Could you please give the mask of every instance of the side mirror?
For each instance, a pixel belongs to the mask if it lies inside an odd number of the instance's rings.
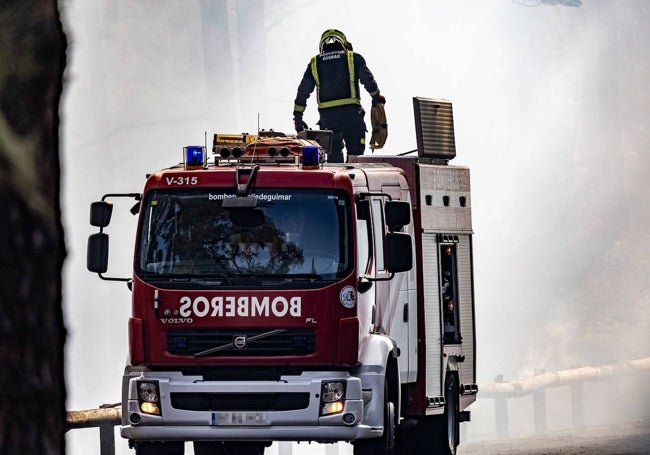
[[[412,240],[410,235],[402,233],[391,232],[386,234],[385,243],[386,252],[385,261],[386,270],[392,273],[406,272],[412,269],[413,260],[412,255]]]
[[[411,217],[411,208],[409,203],[405,201],[392,201],[385,201],[385,214],[386,224],[390,230],[398,229],[410,223]]]
[[[93,226],[103,228],[109,225],[112,213],[113,205],[112,203],[104,201],[97,201],[92,203],[91,202],[90,215],[90,224]]]
[[[106,198],[122,197],[133,198],[137,201],[130,211],[135,216],[140,210],[141,193],[114,193],[104,195],[101,201],[91,202],[90,213],[90,224],[99,228],[99,232],[89,236],[87,246],[87,269],[92,272],[97,273],[102,280],[119,281],[125,281],[130,289],[132,278],[105,277],[101,274],[106,273],[108,266],[109,239],[108,235],[102,230],[109,225],[113,209],[113,204],[106,201]]]
[[[107,272],[108,262],[108,255],[109,241],[108,234],[100,232],[89,236],[87,247],[87,267],[89,271],[101,274]]]

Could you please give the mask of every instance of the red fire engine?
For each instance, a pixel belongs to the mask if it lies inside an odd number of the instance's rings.
[[[122,433],[138,454],[183,454],[185,441],[193,441],[196,454],[260,453],[273,441],[353,442],[355,454],[422,453],[455,454],[459,441],[459,422],[470,419],[466,408],[476,399],[475,340],[470,179],[468,168],[448,164],[455,154],[452,106],[447,101],[414,98],[418,154],[350,157],[346,164],[326,164],[330,132],[308,131],[296,136],[264,131],[256,135],[214,135],[212,160],[207,158],[206,146],[184,147],[183,163],[149,175],[142,193],[110,194],[91,205],[91,224],[100,228],[88,241],[88,268],[104,279],[127,281],[132,293],[132,313],[128,322],[130,357],[123,376]],[[135,197],[138,219],[133,276],[126,278],[108,277],[108,227],[114,197]]]

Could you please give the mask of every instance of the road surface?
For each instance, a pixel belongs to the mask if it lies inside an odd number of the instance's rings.
[[[622,425],[617,425],[602,427],[596,426],[573,430],[554,431],[544,434],[521,438],[516,438],[500,441],[487,441],[462,444],[458,450],[458,455],[569,455],[650,455],[650,420]]]

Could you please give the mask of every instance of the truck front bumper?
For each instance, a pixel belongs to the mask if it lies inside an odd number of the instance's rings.
[[[383,428],[364,425],[364,410],[373,393],[362,389],[361,379],[346,372],[304,372],[298,376],[283,376],[277,381],[209,381],[200,376],[185,376],[178,372],[126,371],[124,378],[124,390],[121,434],[124,438],[143,441],[162,441],[175,440],[189,441],[206,440],[233,441],[237,440],[260,441],[348,441],[382,436]],[[323,416],[322,385],[324,381],[343,381],[345,385],[345,396],[341,399],[342,407],[340,411]],[[141,381],[157,383],[159,388],[159,416],[143,412],[138,397],[138,385]]]

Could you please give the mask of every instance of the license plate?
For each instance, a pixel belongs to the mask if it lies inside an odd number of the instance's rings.
[[[260,426],[269,425],[267,414],[262,412],[213,412],[211,416],[211,425],[216,426]]]

